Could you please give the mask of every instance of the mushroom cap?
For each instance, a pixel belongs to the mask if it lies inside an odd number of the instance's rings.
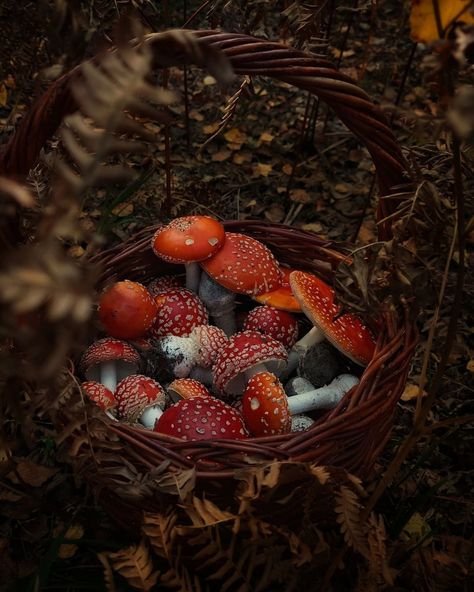
[[[106,337],[95,342],[87,348],[82,357],[80,363],[81,370],[85,375],[89,368],[96,365],[110,361],[119,360],[134,365],[138,369],[141,363],[141,359],[139,354],[134,347],[124,341],[110,337]]]
[[[101,322],[107,333],[113,337],[124,339],[136,339],[144,336],[151,327],[157,312],[157,306],[154,299],[145,287],[139,283],[126,280],[116,283],[104,291],[100,297],[98,313]]]
[[[311,418],[302,414],[299,414],[291,416],[291,432],[299,432],[307,430],[315,424],[315,421]]]
[[[91,401],[93,401],[98,407],[104,411],[112,409],[116,407],[117,403],[113,393],[101,383],[94,381],[86,381],[81,384],[81,387]]]
[[[245,439],[248,435],[242,416],[233,408],[218,399],[210,397],[197,397],[179,401],[166,410],[155,424],[155,431],[186,440],[207,440],[220,438],[231,439]]]
[[[147,284],[147,288],[151,295],[155,297],[160,294],[164,293],[171,289],[179,288],[180,284],[178,280],[175,276],[169,275],[165,275],[163,276],[159,276]]]
[[[161,359],[167,367],[167,370],[171,371],[175,377],[184,378],[188,376],[193,368],[197,364],[197,360],[199,348],[195,340],[188,337],[184,337],[173,335],[169,335],[159,339],[156,343],[156,351]]]
[[[202,302],[194,292],[183,288],[170,290],[156,297],[157,313],[151,331],[154,338],[159,338],[171,335],[182,336],[188,336],[196,326],[201,325],[208,324],[208,313],[206,308]]]
[[[222,329],[211,325],[197,325],[192,331],[190,336],[197,343],[198,349],[198,353],[196,359],[197,364],[204,368],[209,368],[213,366],[219,352],[228,342],[228,338]]]
[[[115,397],[117,401],[117,410],[119,419],[132,423],[137,422],[145,409],[152,406],[158,406],[163,409],[165,405],[165,391],[159,383],[147,376],[136,374],[127,377],[120,381],[115,390]]]
[[[310,321],[322,331],[329,342],[345,355],[359,365],[364,366],[368,364],[372,358],[375,347],[375,342],[370,331],[357,316],[347,313],[334,320],[341,310],[334,302],[334,290],[319,278],[309,273],[299,271],[295,271],[290,274],[290,282],[294,294],[300,303],[303,311]]]
[[[201,383],[196,380],[189,378],[181,378],[175,380],[169,385],[167,390],[170,397],[173,402],[176,402],[181,399],[189,399],[197,397],[210,397],[211,395],[206,387]]]
[[[300,304],[293,294],[289,281],[289,276],[293,269],[281,267],[282,277],[282,282],[281,286],[271,291],[255,296],[254,299],[261,304],[264,304],[280,310],[297,313],[302,312]]]
[[[254,330],[269,335],[283,344],[288,350],[296,343],[298,336],[298,320],[290,314],[284,311],[264,305],[255,308],[248,313],[243,326],[244,330]]]
[[[209,276],[217,282],[233,292],[254,296],[277,288],[281,283],[281,272],[277,262],[269,249],[262,243],[250,237],[237,233],[227,233],[224,245],[214,256],[200,264]]]
[[[215,219],[208,216],[185,216],[173,220],[168,224],[158,229],[152,239],[152,249],[157,256],[170,263],[188,263],[201,261],[213,256],[222,246],[225,241],[225,233],[223,225]]]
[[[291,429],[291,418],[288,407],[287,398],[282,385],[276,376],[270,372],[261,372],[256,374],[250,379],[248,383],[242,399],[243,415],[246,426],[253,435],[258,436],[288,433]]]
[[[269,336],[255,331],[243,331],[230,337],[228,342],[220,351],[213,367],[214,383],[217,389],[229,395],[237,395],[243,392],[246,382],[244,376],[245,371],[259,364],[265,364],[269,371],[278,373],[285,367],[287,359],[287,353],[285,348],[281,343]]]

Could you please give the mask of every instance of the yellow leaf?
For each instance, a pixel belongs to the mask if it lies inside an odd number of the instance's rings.
[[[231,156],[232,152],[228,150],[223,150],[217,152],[212,155],[212,161],[216,161],[219,162],[227,160]]]
[[[470,373],[474,373],[474,359],[470,360],[469,361],[467,364],[467,369]]]
[[[237,128],[232,128],[224,134],[224,138],[229,142],[235,144],[241,144],[245,142],[246,138],[246,134]]]
[[[81,539],[84,534],[84,530],[81,524],[73,524],[66,532],[64,535],[64,539]],[[75,553],[77,549],[77,545],[73,544],[63,544],[59,546],[58,554],[59,558],[64,559],[68,559],[72,557]]]
[[[401,400],[405,401],[409,401],[413,399],[416,399],[419,395],[419,389],[418,385],[412,384],[407,384],[401,397]],[[427,395],[426,391],[422,390],[421,395],[423,397]]]
[[[265,142],[271,142],[274,138],[274,136],[267,132],[263,132],[260,136],[260,141]]]
[[[204,77],[203,81],[205,85],[215,85],[217,81],[216,80],[213,76],[208,75]]]
[[[0,84],[0,107],[5,107],[7,104],[8,94],[6,86],[4,83]]]
[[[424,43],[434,41],[440,38],[434,10],[433,0],[412,0],[411,12],[410,16],[411,36],[414,41]],[[455,20],[461,22],[470,24],[474,24],[474,18],[467,9],[461,16],[457,16],[470,5],[470,0],[438,0],[438,3],[443,36]]]
[[[203,132],[206,134],[212,134],[216,132],[219,127],[219,122],[215,122],[204,126],[203,128]]]
[[[270,173],[272,170],[272,165],[258,163],[254,165],[253,165],[252,169],[253,167],[254,176],[260,176],[267,177]]]
[[[300,189],[296,188],[298,189],[291,189],[289,195],[291,200],[300,203],[305,204],[311,201],[311,198],[307,191],[303,190],[305,189]]]
[[[425,545],[429,542],[431,530],[429,525],[420,514],[421,513],[415,512],[410,518],[403,528],[401,535],[401,538],[405,540],[414,540],[418,542],[423,540]]]
[[[198,111],[194,109],[192,109],[189,113],[189,117],[194,120],[197,121],[202,121],[204,120],[204,116]]]
[[[252,160],[252,156],[250,153],[244,152],[239,152],[233,155],[233,162],[238,165],[242,164],[246,162],[250,162]]]

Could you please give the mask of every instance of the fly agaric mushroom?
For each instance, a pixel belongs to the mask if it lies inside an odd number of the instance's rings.
[[[95,403],[100,409],[106,412],[111,411],[117,406],[117,402],[112,391],[102,384],[95,381],[86,381],[81,384],[81,387],[91,401]],[[108,414],[110,417],[114,417],[112,415]]]
[[[334,290],[320,279],[310,273],[299,271],[295,271],[290,274],[290,282],[293,293],[298,300],[304,313],[313,324],[313,328],[300,340],[293,347],[289,354],[289,359],[285,376],[288,376],[297,365],[302,353],[314,344],[321,342],[325,337],[337,349],[357,364],[363,366],[367,365],[371,359],[375,348],[375,344],[372,334],[357,316],[347,313],[337,317],[341,310],[334,302]]]
[[[314,425],[315,421],[310,417],[303,415],[299,414],[291,416],[291,432],[297,432],[304,431],[308,429]]]
[[[154,299],[145,287],[139,283],[125,280],[116,283],[104,291],[100,297],[99,306],[99,318],[107,333],[113,337],[121,339],[137,339],[143,337],[148,331],[152,325],[157,312],[157,306]]]
[[[218,399],[211,397],[197,397],[179,401],[167,409],[156,423],[154,431],[186,440],[208,440],[220,438],[225,439],[243,439],[249,436],[241,415],[234,409]]]
[[[180,284],[175,276],[167,275],[159,276],[147,284],[147,288],[151,295],[155,297],[172,289],[180,288]]]
[[[80,367],[85,377],[90,381],[95,381],[103,384],[113,392],[118,382],[128,375],[136,373],[141,364],[141,359],[139,353],[129,344],[123,341],[113,338],[108,337],[99,340],[88,347],[81,358]]]
[[[274,290],[252,297],[261,304],[267,305],[280,310],[297,313],[301,312],[301,307],[298,301],[293,294],[291,288],[289,281],[289,276],[293,269],[281,267],[282,277],[282,284]]]
[[[281,272],[277,262],[269,249],[262,243],[250,237],[237,233],[227,233],[225,242],[222,248],[211,258],[201,262],[201,266],[210,278],[216,283],[234,293],[244,294],[252,297],[276,288],[281,284]],[[228,301],[230,296],[224,292],[227,310],[222,311],[222,292],[213,287],[211,282],[204,276],[203,280],[204,284],[200,286],[199,293],[206,304],[217,325],[225,331],[227,335],[231,335],[233,315],[233,307]]]
[[[285,368],[287,357],[286,349],[281,343],[269,336],[253,331],[245,331],[233,335],[219,353],[213,368],[214,384],[217,389],[230,397],[242,394],[248,381],[255,373],[267,370],[276,374]]]
[[[222,330],[216,327],[208,325],[198,325],[191,332],[188,337],[181,337],[172,335],[159,339],[156,345],[157,351],[173,372],[173,375],[182,378],[187,377],[195,367],[199,367],[202,372],[198,372],[195,376],[202,376],[205,383],[212,384],[212,373],[210,369],[222,347],[228,342],[228,338]]]
[[[249,381],[242,400],[243,406],[243,415],[249,431],[255,436],[286,433],[291,429],[291,415],[297,415],[312,410],[329,409],[335,407],[346,393],[359,382],[357,377],[350,375],[342,375],[336,378],[330,385],[298,395],[287,397],[282,385],[276,376],[269,372],[262,372],[253,376]]]
[[[201,383],[193,379],[187,378],[181,378],[175,380],[168,386],[167,391],[172,403],[175,403],[182,399],[189,399],[197,397],[210,397],[211,395],[206,387]]]
[[[157,311],[154,324],[151,329],[152,336],[157,339],[171,335],[182,336],[188,336],[195,326],[208,324],[208,314],[204,305],[195,293],[186,289],[180,288],[170,290],[156,297]]]
[[[291,315],[284,311],[278,310],[269,306],[259,306],[249,312],[244,322],[243,330],[254,330],[269,335],[283,344],[288,349],[294,345],[297,339],[298,333],[298,321]]]
[[[169,224],[158,229],[152,239],[152,249],[157,256],[170,263],[185,264],[186,268],[186,288],[197,293],[200,269],[197,263],[215,255],[225,242],[225,233],[223,225],[213,218],[206,216],[186,216],[172,220]]]
[[[115,393],[115,397],[117,401],[118,418],[132,424],[138,422],[149,429],[153,428],[157,419],[162,415],[165,405],[165,391],[158,382],[144,375],[131,375],[122,380],[117,386]]]

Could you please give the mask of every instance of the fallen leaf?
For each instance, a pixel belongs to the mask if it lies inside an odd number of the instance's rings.
[[[57,473],[58,469],[36,464],[28,459],[23,459],[16,465],[16,471],[23,482],[34,487],[38,487],[42,485],[52,476]]]
[[[474,373],[474,359],[471,359],[467,364],[466,368],[470,373]]]
[[[8,98],[8,94],[6,86],[3,82],[1,85],[0,83],[0,107],[5,107],[7,104]]]
[[[407,384],[401,396],[401,400],[405,401],[409,401],[418,398],[419,394],[419,386],[415,384]],[[426,396],[427,392],[423,390],[421,394],[422,397]]]
[[[431,528],[419,512],[414,512],[403,528],[401,535],[401,538],[408,540],[414,540],[418,542],[423,540],[423,545],[429,544],[431,537],[430,538]]]
[[[292,174],[293,166],[290,164],[287,163],[283,165],[282,170],[286,175],[290,175]]]
[[[246,162],[251,162],[252,158],[252,154],[245,152],[239,152],[233,155],[233,162],[238,165],[242,164]]]
[[[308,223],[301,226],[302,230],[319,234],[323,229],[322,225],[319,223]]]
[[[241,144],[245,142],[246,138],[246,134],[237,128],[232,128],[230,129],[224,133],[224,138],[229,142],[235,144]]]
[[[272,171],[272,165],[270,164],[257,163],[252,166],[254,176],[260,176],[267,177]]]
[[[341,182],[339,183],[337,183],[334,187],[335,190],[340,193],[348,193],[350,190],[350,186],[345,183]]]
[[[194,109],[192,109],[189,113],[189,117],[194,120],[197,121],[202,121],[204,120],[204,116],[198,111]]]
[[[203,128],[203,132],[206,134],[212,134],[216,132],[219,127],[220,123],[218,122],[214,122],[214,123],[206,125]]]
[[[85,252],[85,250],[82,246],[78,245],[74,245],[68,249],[68,254],[74,258],[79,258],[83,256]]]
[[[260,141],[265,142],[271,142],[274,138],[274,136],[267,132],[263,132],[260,136]]]
[[[436,40],[440,38],[433,5],[433,0],[412,0],[410,18],[411,36],[414,42],[428,43]],[[471,4],[471,0],[438,0],[439,13],[444,36],[446,31],[454,21],[470,24],[474,24],[474,18],[467,9],[461,16],[460,13]]]
[[[297,188],[298,189],[294,189],[290,190],[289,195],[291,200],[300,203],[305,204],[310,202],[311,198],[307,191],[303,189]]]
[[[215,85],[217,81],[216,80],[213,76],[208,75],[206,76],[203,78],[204,85],[210,86],[211,85]]]
[[[282,222],[285,216],[285,209],[279,204],[272,204],[268,209],[264,211],[264,215],[266,219],[273,223],[277,223]]]
[[[375,222],[365,220],[361,226],[358,236],[358,241],[364,244],[368,244],[372,243],[376,241],[376,233],[375,235],[376,229]]]
[[[229,159],[232,154],[233,153],[229,150],[222,150],[212,154],[211,160],[212,158],[212,161],[221,162],[226,160]]]

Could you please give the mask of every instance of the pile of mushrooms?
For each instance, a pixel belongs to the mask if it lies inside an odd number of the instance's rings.
[[[374,336],[356,315],[340,314],[331,287],[313,274],[281,267],[267,246],[249,236],[225,231],[221,223],[209,216],[186,216],[174,220],[156,232],[151,242],[153,254],[169,263],[185,266],[185,287],[180,286],[177,276],[157,276],[146,285],[130,280],[120,281],[106,288],[99,298],[98,316],[105,335],[84,351],[79,365],[84,393],[112,419],[138,425],[175,437],[190,440],[221,438],[232,439],[280,434],[308,429],[316,417],[337,406],[359,381],[358,376],[374,355]],[[309,320],[313,326],[305,335],[300,336],[303,320]]]

